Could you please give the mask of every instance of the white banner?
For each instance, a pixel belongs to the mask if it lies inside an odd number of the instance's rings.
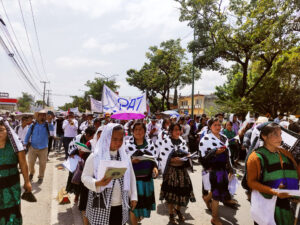
[[[135,113],[144,114],[144,112],[147,112],[146,101],[146,93],[141,96],[134,98],[126,98],[120,97],[105,85],[103,87],[102,100],[103,108],[103,112],[107,112],[116,114],[119,113]]]
[[[91,111],[94,112],[102,113],[102,102],[95,99],[91,97],[90,100],[91,107]]]
[[[74,113],[75,114],[79,113],[79,111],[78,107],[74,107],[76,108],[70,108],[69,111]]]

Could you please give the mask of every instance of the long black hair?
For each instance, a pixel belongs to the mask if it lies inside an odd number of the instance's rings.
[[[179,127],[179,128],[181,132],[182,127],[181,126],[179,123],[172,123],[169,128],[169,133],[171,137],[173,132],[173,131],[176,126]]]
[[[146,134],[146,126],[143,122],[137,121],[139,122],[135,122],[132,129],[132,131],[133,133],[137,125],[138,126],[142,126],[142,127],[144,130]]]
[[[274,122],[270,123],[268,123],[263,127],[261,128],[260,137],[261,140],[265,140],[261,137],[263,136],[267,136],[275,131],[279,129],[281,130],[281,129],[280,125]]]
[[[171,120],[169,118],[165,118],[164,120],[163,118],[162,129],[165,129],[165,124],[168,123],[166,122]]]
[[[211,127],[213,124],[214,123],[220,120],[216,117],[211,118],[208,122],[208,130],[211,130]]]

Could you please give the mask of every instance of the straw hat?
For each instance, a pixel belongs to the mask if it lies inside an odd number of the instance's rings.
[[[41,110],[34,113],[34,117],[37,118],[39,114],[47,114],[48,111],[44,109]]]

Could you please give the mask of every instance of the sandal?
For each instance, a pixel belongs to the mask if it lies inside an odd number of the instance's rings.
[[[216,222],[212,221],[214,220],[212,218],[211,223],[213,225],[222,225],[222,223],[220,221]]]
[[[180,210],[175,209],[176,214],[178,215],[179,221],[184,222],[185,220],[185,218],[182,214]]]
[[[227,206],[233,209],[237,209],[238,207],[238,202],[235,200],[231,200],[229,201],[223,202],[223,205]]]
[[[175,218],[175,215],[174,214],[170,214],[169,217],[169,223],[174,225],[178,225],[179,224]]]

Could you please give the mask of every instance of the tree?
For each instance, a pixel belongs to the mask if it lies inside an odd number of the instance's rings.
[[[114,91],[116,91],[119,86],[117,85],[115,80],[108,80],[108,81],[102,78],[97,77],[92,81],[88,80],[85,85],[89,88],[89,90],[85,92],[83,97],[79,96],[71,96],[72,100],[73,99],[71,103],[67,103],[59,108],[66,111],[70,108],[73,108],[78,107],[80,112],[84,112],[87,110],[85,109],[90,110],[90,96],[98,100],[102,100],[102,94],[103,86],[104,84]]]
[[[245,113],[248,111],[258,112],[262,114],[270,113],[274,117],[276,117],[278,112],[285,112],[289,114],[295,114],[300,108],[300,47],[295,47],[288,51],[284,51],[281,55],[278,56],[271,71],[269,76],[262,80],[256,89],[246,98],[239,99],[239,93],[242,83],[242,68],[237,64],[233,66],[227,76],[228,80],[224,85],[216,88],[217,90],[216,95],[219,97],[218,102],[226,112],[236,112]],[[250,67],[249,76],[247,81],[251,84],[255,83],[260,76],[262,68],[260,68],[260,62],[255,62]]]
[[[38,100],[35,102],[35,106],[39,106],[42,107],[43,105],[43,100]]]
[[[90,94],[94,99],[101,100],[102,98],[102,92],[104,84],[110,88],[111,90],[116,91],[119,86],[117,85],[115,80],[106,80],[102,78],[97,77],[92,81],[88,80],[85,85],[86,86],[90,89],[89,90],[85,92],[84,97],[85,99],[89,99]]]
[[[22,93],[22,97],[18,98],[18,104],[17,102],[18,110],[21,112],[28,112],[30,111],[30,107],[34,102],[34,97],[27,93],[23,92]]]
[[[299,38],[290,24],[290,21],[294,21],[296,16],[296,1],[292,0],[230,0],[228,7],[226,2],[221,0],[175,0],[181,4],[181,21],[189,21],[189,26],[195,29],[195,40],[190,43],[189,48],[196,56],[195,64],[200,68],[216,70],[226,74],[227,69],[224,65],[224,61],[236,63],[241,67],[241,74],[240,87],[238,91],[239,98],[248,97],[259,85],[272,69],[275,61],[281,53],[299,44]],[[248,83],[249,67],[254,62],[258,62],[261,69],[254,83]]]
[[[169,40],[161,43],[160,46],[151,46],[146,54],[147,61],[140,70],[131,69],[126,72],[128,76],[127,81],[129,84],[136,87],[142,91],[145,91],[149,100],[155,109],[164,110],[166,105],[167,109],[170,109],[170,105],[169,98],[171,89],[174,89],[174,96],[176,100],[173,101],[177,103],[177,89],[191,83],[192,81],[192,64],[187,61],[185,48],[181,48],[180,39],[175,40]],[[196,80],[200,78],[200,70],[196,68],[195,77]],[[155,97],[158,97],[158,95],[162,96],[160,102],[155,101]]]

